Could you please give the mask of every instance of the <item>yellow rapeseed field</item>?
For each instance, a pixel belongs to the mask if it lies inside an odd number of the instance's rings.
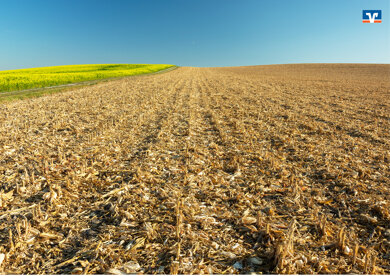
[[[14,70],[0,71],[0,92],[5,92],[53,86],[80,82],[85,81],[108,78],[126,76],[136,75],[155,72],[166,69],[174,65],[160,64],[93,64],[91,65],[73,65],[35,68]]]

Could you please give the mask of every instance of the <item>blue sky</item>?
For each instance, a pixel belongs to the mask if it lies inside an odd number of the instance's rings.
[[[185,66],[230,66],[293,63],[390,63],[390,1],[385,0],[208,0],[35,0],[0,0],[0,70],[71,64],[116,63],[161,63]],[[378,24],[362,24],[362,9],[382,9],[382,22]]]

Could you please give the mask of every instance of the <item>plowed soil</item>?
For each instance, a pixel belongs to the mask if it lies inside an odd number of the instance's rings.
[[[220,68],[181,68],[162,74],[128,78],[35,99],[0,105],[0,273],[71,273],[75,274],[112,273],[185,274],[267,273],[390,273],[390,65],[313,64]]]

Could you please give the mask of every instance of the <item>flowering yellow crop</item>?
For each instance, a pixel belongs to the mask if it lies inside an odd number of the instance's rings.
[[[36,88],[46,87],[92,80],[116,77],[136,75],[156,72],[173,66],[174,65],[160,64],[94,64],[90,65],[73,65],[35,68],[14,70],[0,71],[0,92],[4,92]]]

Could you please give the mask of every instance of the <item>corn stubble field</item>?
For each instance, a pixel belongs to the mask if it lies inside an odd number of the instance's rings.
[[[390,273],[390,128],[389,65],[313,64],[224,68],[180,68],[163,74],[123,79],[40,98],[0,105],[0,270],[4,273],[70,273],[74,274],[111,273],[188,274],[235,273]]]

